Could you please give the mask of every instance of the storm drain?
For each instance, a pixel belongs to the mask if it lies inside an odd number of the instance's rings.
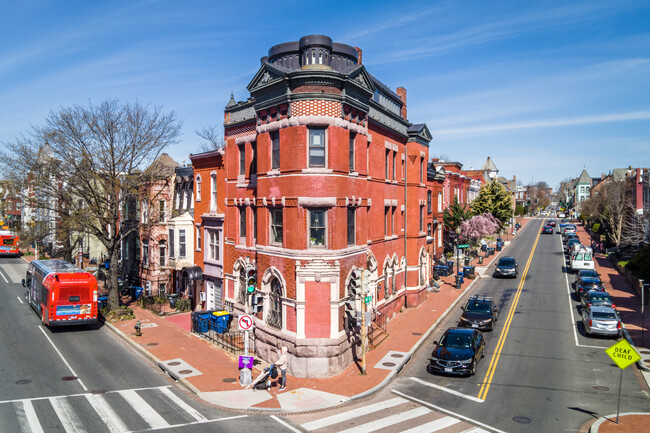
[[[523,416],[516,416],[512,418],[513,420],[514,421],[520,424],[529,424],[531,423],[531,419],[527,417]]]
[[[235,378],[224,378],[223,381],[225,383],[233,383],[237,381],[237,379]]]
[[[603,386],[593,386],[593,389],[599,391],[609,391],[610,389],[609,387]]]
[[[181,359],[174,359],[172,360],[162,361],[158,363],[159,367],[169,374],[173,378],[176,380],[180,379],[195,376],[203,374],[194,368],[189,364]]]
[[[64,376],[66,377],[62,377],[61,380],[66,381],[72,381],[77,380],[77,377],[75,376]]]
[[[30,384],[32,381],[28,379],[23,379],[16,381],[15,384],[19,385],[23,385]]]
[[[411,355],[407,352],[390,351],[373,367],[376,368],[383,369],[400,371],[404,364],[409,360]]]

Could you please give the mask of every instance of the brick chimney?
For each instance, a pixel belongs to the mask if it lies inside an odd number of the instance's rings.
[[[397,95],[399,96],[403,104],[401,111],[401,115],[404,120],[407,120],[407,92],[405,88],[403,87],[398,87],[396,90]]]
[[[361,65],[362,63],[362,49],[358,47],[354,47],[354,48],[357,52],[358,56],[358,65]]]

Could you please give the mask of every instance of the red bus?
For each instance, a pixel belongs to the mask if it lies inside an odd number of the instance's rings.
[[[40,316],[43,324],[48,326],[90,324],[96,323],[98,309],[97,299],[98,295],[96,278],[91,274],[63,260],[35,260],[29,263],[23,286],[26,287],[26,297],[30,305]]]
[[[0,230],[0,255],[20,256],[19,245],[19,236],[12,232],[7,230]]]

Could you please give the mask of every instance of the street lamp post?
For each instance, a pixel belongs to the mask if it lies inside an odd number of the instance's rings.
[[[645,332],[644,313],[644,306],[645,302],[644,297],[645,287],[645,283],[643,279],[639,280],[641,291],[641,346],[645,348],[644,336]]]
[[[461,288],[460,279],[459,256],[459,248],[458,248],[461,231],[460,227],[457,227],[455,231],[456,231],[456,260],[456,288],[459,289]]]

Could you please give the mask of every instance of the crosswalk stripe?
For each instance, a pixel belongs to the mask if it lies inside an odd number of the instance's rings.
[[[138,394],[132,390],[126,390],[118,392],[149,425],[152,428],[164,428],[170,426],[168,422],[163,418]]]
[[[56,414],[67,433],[87,433],[81,421],[68,401],[64,398],[51,397],[49,400]]]
[[[461,433],[490,433],[489,431],[478,427],[473,427]]]
[[[111,433],[120,433],[129,431],[128,427],[124,424],[118,415],[101,394],[85,394],[85,396],[91,405],[99,415],[106,426]]]
[[[424,407],[419,407],[408,411],[383,418],[342,431],[338,433],[368,433],[396,424],[430,413],[432,411]]]
[[[31,401],[27,400],[22,402],[22,407],[17,409],[16,413],[18,418],[19,425],[23,433],[44,433],[37,416]]]
[[[347,420],[379,411],[408,402],[408,400],[398,397],[355,409],[320,419],[312,421],[302,425],[303,428],[310,431],[330,426]]]
[[[169,399],[174,402],[177,406],[183,409],[191,416],[197,421],[206,421],[207,418],[180,398],[175,394],[168,388],[161,388],[160,391],[163,394]]]
[[[431,433],[439,431],[442,429],[458,423],[460,422],[460,420],[449,416],[445,416],[445,417],[429,422],[402,432],[403,433],[422,433],[429,432]]]

